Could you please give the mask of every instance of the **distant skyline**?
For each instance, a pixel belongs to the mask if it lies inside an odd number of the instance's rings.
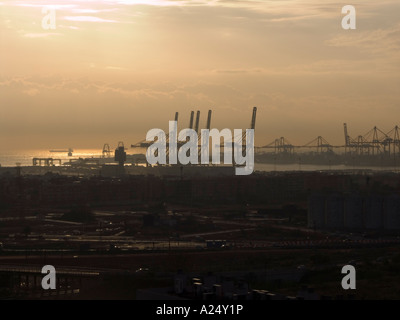
[[[254,144],[262,146],[284,135],[293,144],[305,144],[320,135],[334,145],[344,144],[343,123],[347,122],[350,135],[354,137],[367,133],[374,125],[387,132],[400,123],[400,0],[362,0],[350,2],[306,0],[266,1],[238,0],[74,0],[0,1],[0,145],[2,149],[101,148],[105,142],[113,146],[122,140],[127,147],[143,139],[150,128],[166,129],[178,110],[180,128],[188,127],[190,111],[201,111],[200,126],[204,128],[208,110],[213,109],[212,128],[249,128],[253,105],[258,107]],[[354,5],[357,15],[357,30],[343,30],[341,8],[348,4]],[[56,29],[42,29],[43,8],[52,4],[56,14]]]

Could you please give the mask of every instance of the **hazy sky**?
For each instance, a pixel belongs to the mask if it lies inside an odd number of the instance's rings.
[[[169,122],[179,110],[180,128],[188,127],[190,111],[201,110],[200,126],[205,127],[207,109],[213,109],[212,128],[245,128],[249,127],[253,105],[258,107],[255,141],[257,145],[264,145],[283,135],[294,144],[305,144],[320,135],[333,144],[343,144],[343,122],[347,122],[350,135],[355,137],[368,131],[375,125],[386,133],[400,123],[400,0],[367,0],[347,2],[316,0],[105,0],[0,1],[0,146],[1,150],[27,148],[101,148],[105,142],[114,147],[121,139],[127,146],[144,139],[148,130],[157,127],[167,130]],[[357,21],[356,30],[345,30],[341,28],[342,7],[348,3],[356,7]],[[46,15],[41,9],[52,4],[56,14],[56,29],[44,29],[41,22]]]

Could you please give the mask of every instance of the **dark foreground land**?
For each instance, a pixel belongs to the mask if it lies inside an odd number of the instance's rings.
[[[397,247],[386,247],[388,248],[331,250],[295,249],[233,250],[198,252],[141,253],[118,255],[111,254],[99,255],[60,256],[4,257],[0,259],[1,265],[36,266],[50,265],[68,267],[104,272],[105,273],[93,279],[84,279],[79,294],[57,297],[63,299],[135,299],[137,289],[160,287],[173,287],[173,277],[178,269],[189,271],[200,276],[211,272],[229,277],[239,277],[249,283],[250,288],[267,290],[294,297],[303,286],[312,287],[318,295],[336,297],[352,295],[353,299],[400,299],[400,277],[398,271],[400,267],[400,255]],[[357,290],[345,291],[341,286],[342,275],[341,270],[342,266],[350,262],[357,268]],[[26,299],[39,298],[22,290],[14,298]],[[290,276],[295,274],[298,265],[305,265],[305,270],[299,278],[295,280]],[[270,270],[280,271],[282,278],[277,278]],[[10,297],[10,293],[3,289],[3,298]],[[6,281],[3,274],[2,280]]]
[[[400,187],[398,175],[394,173],[295,173],[254,174],[250,177],[202,177],[187,179],[146,176],[126,176],[115,178],[93,177],[71,177],[52,174],[37,176],[19,176],[5,175],[0,177],[0,298],[5,299],[136,299],[139,289],[170,287],[171,296],[179,298],[173,291],[175,274],[187,274],[189,279],[212,274],[234,282],[245,281],[250,289],[260,289],[294,297],[305,287],[312,288],[319,298],[384,299],[400,299],[400,240],[398,230],[351,230],[338,228],[320,230],[308,228],[308,198],[316,192],[331,193],[356,193],[366,196],[370,194],[399,194]],[[40,271],[44,265],[53,265],[57,271],[58,286],[54,294],[41,290],[40,282],[43,277]],[[344,290],[341,285],[343,265],[352,264],[356,269],[356,290]]]

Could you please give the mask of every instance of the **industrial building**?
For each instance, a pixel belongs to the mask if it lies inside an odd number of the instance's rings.
[[[344,229],[351,230],[400,230],[400,196],[396,194],[381,195],[377,194],[360,195],[356,193],[352,194],[337,194],[314,194],[309,197],[308,210],[308,227],[316,229],[329,229],[340,230]]]

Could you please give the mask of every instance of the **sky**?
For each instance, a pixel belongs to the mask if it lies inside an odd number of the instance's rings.
[[[188,128],[190,111],[201,110],[200,127],[205,127],[207,110],[213,110],[211,128],[247,129],[250,125],[252,108],[257,105],[255,146],[265,145],[282,136],[295,145],[303,145],[319,136],[336,145],[344,145],[343,123],[347,123],[350,137],[366,134],[374,125],[386,133],[400,123],[400,0],[365,0],[348,2],[321,0],[87,0],[0,1],[0,149],[7,150],[46,148],[102,148],[104,142],[115,148],[119,141],[129,146],[145,139],[147,131],[153,128],[168,130],[168,122],[179,111],[179,128]],[[356,29],[342,29],[342,7],[349,4],[356,8]],[[51,11],[55,13],[55,29],[47,28]]]

